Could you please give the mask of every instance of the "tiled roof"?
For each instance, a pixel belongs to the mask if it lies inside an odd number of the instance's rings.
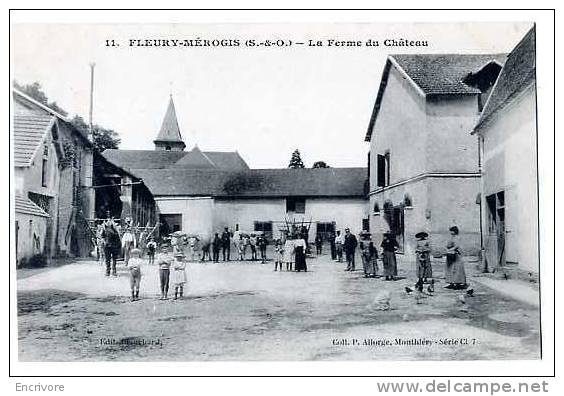
[[[14,166],[19,167],[25,167],[30,165],[34,155],[54,121],[55,117],[44,113],[38,113],[34,115],[14,115],[13,126],[13,140]]]
[[[76,128],[73,125],[66,117],[55,111],[44,104],[13,88],[13,111],[14,115],[13,122],[14,150],[14,166],[21,167],[29,166],[33,156],[49,129],[52,123],[56,121],[59,127],[63,125],[68,126],[69,130],[76,136],[80,138],[85,145],[90,147],[93,145],[84,134]]]
[[[465,84],[463,81],[468,74],[479,70],[488,63],[492,61],[497,61],[501,66],[505,61],[507,54],[489,54],[485,55],[463,54],[428,54],[426,55],[395,55],[391,56],[403,70],[426,95],[475,94],[481,93],[479,89]]]
[[[384,68],[383,74],[365,140],[370,141],[372,130],[379,112],[391,67],[394,66],[407,75],[425,96],[440,95],[475,95],[482,92],[477,88],[464,83],[464,79],[471,73],[477,72],[493,60],[503,66],[507,54],[426,54],[408,55],[400,54],[389,56]]]
[[[186,154],[186,152],[178,151],[152,150],[133,150],[107,149],[102,153],[105,158],[119,167],[126,169],[162,169],[171,166]]]
[[[163,169],[175,166],[182,168],[190,168],[192,151],[185,152],[181,151],[149,150],[127,150],[109,149],[102,152],[105,158],[121,168],[128,169]],[[220,169],[228,169],[232,170],[249,169],[246,163],[237,152],[203,152],[207,158],[212,161],[215,166]],[[185,163],[179,162],[186,157]]]
[[[51,217],[46,212],[37,205],[27,198],[22,196],[16,195],[15,198],[15,212],[18,213],[38,216],[45,217]]]
[[[232,172],[228,171],[208,170],[154,169],[132,169],[133,173],[141,178],[155,196],[201,196],[226,197],[279,197],[296,196],[319,197],[364,197],[367,174],[367,168],[327,168],[309,169],[251,169]]]
[[[192,150],[188,152],[172,166],[172,168],[195,169],[200,169],[204,168],[213,169],[217,168],[213,161],[196,146]]]
[[[483,126],[492,115],[502,108],[530,84],[535,81],[536,75],[536,62],[535,57],[536,35],[534,26],[517,45],[509,55],[478,122],[475,131]]]
[[[224,169],[238,170],[239,169],[249,169],[248,165],[240,155],[238,152],[227,152],[205,151],[204,154],[215,164],[217,168]]]

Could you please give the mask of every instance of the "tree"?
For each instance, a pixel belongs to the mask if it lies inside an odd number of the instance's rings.
[[[301,154],[297,148],[292,154],[290,162],[288,166],[288,168],[297,169],[301,168],[305,168],[304,164],[301,158]]]
[[[30,84],[20,85],[15,79],[13,83],[15,88],[46,106],[50,108],[56,112],[64,116],[68,114],[65,110],[59,107],[56,102],[49,102],[47,95],[43,91],[40,83],[36,82]]]
[[[313,168],[330,168],[330,166],[325,163],[327,162],[321,161],[316,161],[313,165],[312,169]]]
[[[93,125],[92,130],[92,142],[95,148],[100,152],[102,152],[107,149],[117,149],[121,141],[118,134],[113,130],[104,128],[98,125]],[[83,135],[88,136],[89,130],[89,126],[80,116],[76,115],[71,121],[71,122]]]

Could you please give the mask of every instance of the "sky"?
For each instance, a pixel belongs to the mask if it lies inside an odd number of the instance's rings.
[[[21,84],[39,81],[50,99],[73,115],[78,114],[87,120],[89,105],[90,63],[95,61],[94,123],[113,129],[121,135],[121,149],[153,149],[153,141],[158,133],[171,93],[174,100],[181,132],[188,149],[197,144],[200,149],[210,151],[238,151],[252,168],[287,167],[293,149],[300,149],[306,167],[321,159],[333,167],[366,166],[368,146],[364,139],[379,85],[386,56],[392,53],[508,53],[531,27],[530,23],[388,24],[351,23],[277,24],[82,24],[14,24],[11,28],[11,74]],[[285,47],[141,47],[128,45],[131,39],[164,39],[193,40],[197,39],[239,39],[242,45],[248,38],[259,41],[283,39],[298,42],[337,40],[379,40],[379,47],[347,47],[294,45]],[[383,39],[428,40],[429,47],[384,47]],[[120,47],[105,46],[112,38]]]

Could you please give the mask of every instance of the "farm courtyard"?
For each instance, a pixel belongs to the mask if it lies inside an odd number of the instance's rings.
[[[466,266],[470,288],[475,289],[473,298],[464,292],[444,289],[441,260],[434,261],[433,268],[437,281],[434,294],[424,295],[418,304],[414,293],[408,294],[404,289],[414,285],[414,263],[399,259],[399,271],[402,279],[387,282],[380,278],[364,278],[360,262],[355,272],[344,272],[345,264],[332,261],[327,254],[308,259],[308,273],[274,272],[274,263],[247,262],[191,263],[187,266],[188,282],[183,300],[159,300],[157,266],[144,265],[139,301],[130,302],[128,272],[122,263],[118,263],[118,277],[105,278],[103,264],[83,260],[40,270],[20,270],[18,274],[19,361],[137,361],[272,360],[285,361],[308,360],[447,360],[538,359],[540,355],[538,292],[534,284],[519,280],[505,280],[476,272],[476,263],[468,262]],[[389,309],[382,309],[377,300],[389,292]]]

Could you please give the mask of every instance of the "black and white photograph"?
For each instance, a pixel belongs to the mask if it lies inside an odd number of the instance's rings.
[[[10,351],[20,363],[79,362],[324,362],[408,361],[412,362],[541,361],[544,357],[542,316],[553,313],[541,309],[541,276],[552,278],[552,267],[540,265],[538,138],[553,133],[538,126],[537,21],[533,18],[482,22],[362,22],[132,23],[12,22],[10,29],[11,282],[14,288],[17,349]]]

